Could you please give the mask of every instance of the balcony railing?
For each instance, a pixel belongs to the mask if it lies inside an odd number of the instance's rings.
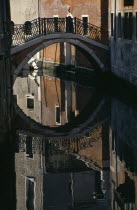
[[[108,31],[106,30],[89,23],[85,23],[81,20],[77,18],[74,18],[69,17],[65,18],[38,18],[34,20],[30,21],[27,21],[23,24],[14,24],[12,21],[11,27],[12,41],[11,45],[12,47],[23,44],[24,43],[34,39],[37,37],[44,36],[50,34],[58,34],[69,33],[78,34],[104,44],[108,44]]]

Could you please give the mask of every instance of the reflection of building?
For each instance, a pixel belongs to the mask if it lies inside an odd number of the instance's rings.
[[[51,208],[57,210],[67,210],[74,207],[76,209],[81,206],[81,210],[83,206],[99,206],[100,209],[104,209],[108,210],[107,205],[105,202],[101,182],[101,175],[100,171],[92,170],[87,168],[81,161],[74,158],[70,160],[70,154],[50,147],[49,143],[37,137],[28,137],[28,136],[19,134],[17,140],[17,152],[15,157],[16,177],[17,203],[17,209],[32,209],[41,209],[46,210]],[[71,172],[70,168],[74,170]],[[54,157],[56,158],[56,163],[54,158]],[[48,164],[50,160],[50,165]],[[68,167],[67,169],[66,164]]]
[[[72,81],[64,81],[59,79],[55,77],[43,76],[38,76],[35,78],[29,75],[28,77],[17,77],[14,86],[14,95],[16,95],[17,100],[17,104],[24,113],[29,117],[43,125],[52,126],[56,126],[63,125],[69,122],[81,112],[90,101],[94,92],[92,88],[77,85]],[[80,99],[82,95],[83,100]]]
[[[38,76],[35,78],[31,76],[27,76],[29,77],[17,77],[15,82],[14,85],[14,95],[16,95],[17,104],[23,111],[27,116],[31,118],[37,122],[41,123],[41,94],[40,81],[40,77]]]
[[[136,13],[137,7],[137,1],[135,0],[120,0],[118,1],[114,0],[110,0],[109,17],[110,40],[111,52],[111,68],[113,73],[122,78],[136,85],[137,85],[137,72],[136,68],[137,62],[136,58],[137,44],[136,45],[137,37],[137,11]]]
[[[136,210],[137,208],[137,195],[136,197],[137,191],[137,162],[136,164],[137,156],[137,128],[136,130],[137,123],[136,114],[137,114],[136,110],[129,107],[129,106],[122,103],[117,100],[113,99],[112,102],[112,113],[110,137],[110,167],[111,171],[110,176],[111,184],[112,204],[112,209],[121,209],[125,210],[127,209],[132,210]]]
[[[41,78],[41,85],[42,91],[41,89],[42,99],[42,124],[45,125],[53,126],[58,125],[62,125],[70,121],[76,116],[82,111],[91,98],[93,93],[92,94],[91,88],[88,88],[81,86],[76,85],[74,82],[66,81],[61,80],[53,77],[43,76]],[[83,96],[83,100],[81,100],[81,96]]]

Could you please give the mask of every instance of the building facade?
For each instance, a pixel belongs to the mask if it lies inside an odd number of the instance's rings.
[[[109,3],[109,26],[110,38],[111,60],[111,69],[114,74],[135,85],[137,85],[137,67],[136,69],[137,63],[136,57],[137,47],[137,1],[135,0],[110,0]]]

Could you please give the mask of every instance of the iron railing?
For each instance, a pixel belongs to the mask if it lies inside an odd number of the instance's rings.
[[[37,37],[50,34],[57,34],[68,33],[79,34],[86,37],[104,44],[108,44],[108,31],[106,30],[89,23],[85,23],[81,20],[77,18],[72,18],[68,17],[66,18],[38,18],[34,20],[30,21],[27,21],[23,24],[14,24],[13,21],[11,25],[12,41],[11,46],[13,47],[24,43],[36,38]]]
[[[28,136],[24,134],[17,134],[16,145],[16,152],[26,152],[26,149],[32,151],[33,154],[50,154],[55,151],[53,150],[55,149],[64,150],[73,153],[77,153],[81,150],[83,149],[90,148],[91,147],[93,142],[96,142],[100,140],[102,136],[102,126],[99,126],[91,132],[86,136],[85,136],[82,138],[75,138],[67,140],[65,139],[60,139],[52,141],[52,140],[45,141],[40,137],[34,137]],[[31,140],[29,144],[26,143],[29,139]],[[30,148],[26,148],[26,145],[28,145],[28,147]]]

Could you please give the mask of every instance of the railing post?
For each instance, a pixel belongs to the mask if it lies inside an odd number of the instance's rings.
[[[41,34],[40,21],[40,16],[38,19],[39,32],[39,34]]]
[[[74,18],[74,22],[75,34],[77,33],[77,30],[76,25],[77,27],[76,20],[77,20],[75,16]]]
[[[43,36],[44,32],[44,20],[43,22],[44,18],[42,18],[41,21],[42,30],[41,33]]]
[[[44,33],[46,36],[46,18],[44,18]]]

